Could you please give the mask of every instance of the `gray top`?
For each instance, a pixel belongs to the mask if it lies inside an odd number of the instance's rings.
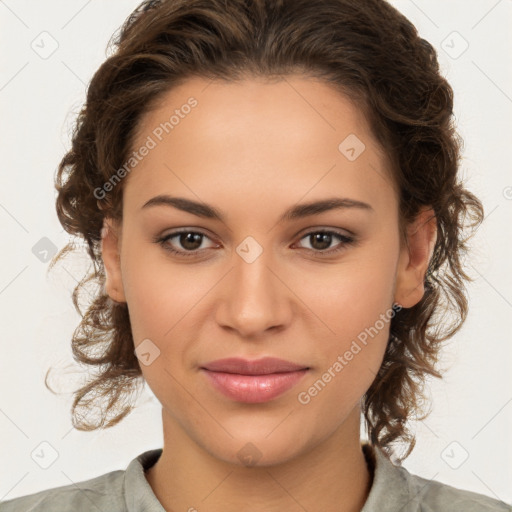
[[[153,465],[162,453],[162,448],[143,452],[130,462],[126,470],[116,470],[85,481],[42,491],[5,501],[0,502],[0,512],[69,512],[73,511],[116,512],[166,512],[156,497],[145,477],[144,471]],[[378,448],[374,449],[367,443],[363,441],[362,446],[367,461],[374,473],[373,481],[370,492],[361,512],[464,512],[505,511],[512,512],[512,506],[484,495],[459,489],[433,480],[429,480],[409,473],[404,467],[393,464]]]

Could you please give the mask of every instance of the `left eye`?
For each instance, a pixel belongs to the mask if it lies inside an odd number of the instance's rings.
[[[163,246],[165,250],[173,254],[181,256],[195,256],[200,251],[207,248],[201,246],[204,239],[209,239],[209,237],[203,233],[184,230],[168,234],[162,238],[157,238],[155,241]],[[355,240],[351,237],[334,231],[322,230],[308,232],[300,240],[308,239],[311,247],[301,247],[304,249],[320,254],[331,254],[341,250],[347,245],[354,243]],[[180,250],[173,247],[170,241],[176,238],[183,249]],[[341,242],[334,248],[329,248],[336,238]]]
[[[342,249],[344,245],[353,243],[354,239],[348,236],[332,231],[314,231],[316,232],[311,232],[305,235],[301,240],[308,239],[310,244],[314,246],[310,249],[316,252],[324,252],[331,253]],[[341,241],[335,249],[329,249],[329,247],[336,238]]]

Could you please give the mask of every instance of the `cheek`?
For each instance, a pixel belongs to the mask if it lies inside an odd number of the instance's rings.
[[[296,401],[313,420],[320,430],[326,425],[340,424],[361,399],[371,385],[382,363],[388,341],[390,321],[394,314],[392,309],[388,308],[386,303],[387,293],[377,294],[374,289],[365,294],[361,291],[351,298],[346,296],[339,299],[336,307],[330,306],[332,313],[327,319],[333,332],[317,338],[321,341],[315,346],[316,359],[312,374],[297,390]]]
[[[185,271],[175,265],[167,264],[163,258],[150,264],[143,264],[136,258],[127,258],[125,268],[125,294],[129,309],[130,321],[135,347],[140,346],[140,353],[149,351],[151,358],[149,364],[140,364],[144,378],[160,402],[172,411],[191,407],[187,393],[183,393],[179,383],[184,381],[189,362],[186,356],[189,349],[189,340],[194,338],[194,328],[193,316],[199,312],[201,297],[205,296],[211,286],[194,276],[191,270]],[[143,346],[150,348],[142,350]]]
[[[357,403],[371,385],[381,365],[388,340],[390,323],[395,314],[392,307],[395,255],[390,252],[388,247],[388,253],[380,252],[378,258],[371,256],[359,259],[357,263],[340,266],[337,271],[324,279],[316,279],[315,286],[309,281],[309,290],[303,287],[302,294],[310,299],[307,306],[319,316],[325,327],[322,335],[315,335],[319,342],[316,346],[317,361],[316,370],[300,389],[297,398],[299,404],[314,409],[326,419],[330,418],[334,422],[341,421],[343,415]]]
[[[127,242],[122,260],[123,286],[130,313],[130,319],[134,338],[136,343],[145,338],[154,338],[158,340],[166,340],[179,325],[181,320],[192,311],[194,307],[213,285],[215,280],[209,285],[209,280],[204,278],[207,274],[195,271],[194,265],[178,265],[167,259],[162,249],[152,247],[143,251],[138,251]]]
[[[379,319],[380,315],[390,310],[393,303],[393,296],[395,261],[392,255],[386,255],[381,252],[378,259],[368,252],[365,254],[358,254],[358,258],[348,259],[338,265],[318,271],[313,275],[305,271],[300,279],[296,278],[293,285],[293,289],[299,297],[303,298],[304,310],[308,309],[315,314],[325,328],[325,333],[330,337],[346,340],[355,337],[364,329],[372,325]],[[307,279],[302,276],[308,274]]]
[[[184,393],[180,383],[185,382],[190,376],[189,372],[196,364],[201,338],[201,327],[210,310],[207,305],[209,297],[218,280],[217,273],[210,271],[199,272],[195,265],[176,265],[167,260],[164,255],[158,255],[150,260],[142,261],[143,257],[126,257],[123,270],[125,295],[127,300],[135,349],[141,344],[140,353],[146,352],[142,343],[146,343],[150,353],[158,355],[148,365],[140,364],[144,378],[160,402],[172,411],[193,406],[189,395]],[[152,343],[145,342],[148,338]]]

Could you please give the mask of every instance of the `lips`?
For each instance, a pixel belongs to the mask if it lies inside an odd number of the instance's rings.
[[[213,387],[224,396],[236,401],[248,403],[260,403],[269,401],[279,396],[297,384],[308,371],[309,367],[276,358],[267,357],[253,361],[238,358],[230,358],[213,361],[200,368],[202,372]]]
[[[296,364],[292,362],[281,359],[270,357],[266,357],[258,360],[247,360],[240,358],[229,358],[213,361],[204,365],[203,368],[213,371],[228,373],[234,373],[244,375],[263,375],[277,373],[290,372],[309,368],[307,366]]]

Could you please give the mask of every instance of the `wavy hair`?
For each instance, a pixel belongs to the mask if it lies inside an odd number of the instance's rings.
[[[299,73],[318,78],[338,89],[360,108],[388,159],[399,197],[400,231],[425,207],[432,207],[437,219],[437,239],[425,278],[425,295],[416,306],[398,311],[391,320],[389,339],[381,368],[361,402],[369,441],[392,457],[394,442],[408,443],[407,458],[416,442],[406,423],[421,410],[426,376],[442,377],[436,366],[440,345],[460,328],[467,315],[466,281],[473,280],[465,273],[462,260],[469,249],[467,242],[483,219],[483,205],[463,184],[457,175],[463,143],[453,122],[453,90],[440,72],[436,52],[429,42],[421,38],[413,24],[385,0],[159,0],[143,1],[133,12],[109,42],[107,58],[89,82],[85,103],[77,116],[72,135],[72,145],[59,164],[55,180],[57,192],[56,207],[59,220],[66,231],[83,241],[94,266],[73,290],[73,302],[82,319],[72,335],[73,359],[93,370],[85,384],[73,392],[72,422],[79,431],[113,427],[133,409],[130,397],[144,379],[134,349],[127,304],[113,302],[104,291],[105,274],[101,256],[101,231],[104,218],[122,219],[122,182],[99,201],[95,192],[113,177],[128,157],[141,116],[165,93],[193,76],[231,81],[254,77],[277,78]],[[97,284],[94,292],[83,309],[78,302],[89,283]],[[50,267],[74,248],[71,242],[55,256]],[[100,417],[93,420],[91,410],[100,404]]]

